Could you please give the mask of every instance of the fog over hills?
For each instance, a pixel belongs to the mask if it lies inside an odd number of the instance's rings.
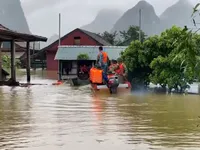
[[[152,35],[159,34],[166,29],[171,27],[175,25],[182,27],[186,25],[191,28],[192,27],[194,27],[192,21],[191,15],[194,7],[189,1],[190,0],[180,0],[176,3],[173,5],[169,7],[159,16],[155,13],[155,10],[153,6],[149,3],[143,0],[139,2],[135,5],[135,6],[123,13],[115,23],[111,23],[112,22],[114,22],[117,17],[110,22],[107,21],[109,20],[108,17],[105,20],[105,17],[101,17],[101,18],[97,16],[93,22],[85,27],[85,29],[98,33],[99,32],[108,31],[111,25],[112,24],[114,24],[111,30],[109,31],[121,31],[126,30],[128,29],[130,25],[139,26],[139,9],[141,9],[141,21],[142,25],[141,27],[144,32],[148,35]],[[103,23],[105,27],[106,27],[109,23],[109,28],[104,28],[99,25]],[[196,18],[198,23],[200,21],[200,17],[199,17],[197,18]],[[112,18],[112,16],[109,17],[110,18]],[[109,12],[108,10],[107,13]],[[107,16],[106,14],[104,15]]]
[[[20,0],[1,0],[0,5],[0,24],[1,24],[13,30],[20,32],[26,33],[30,33],[29,27],[23,11]]]
[[[59,35],[56,34],[52,35],[52,36],[48,38],[47,42],[42,42],[40,43],[40,47],[43,48],[51,44],[57,40],[59,39]]]
[[[191,16],[193,11],[193,7],[195,7],[187,0],[179,0],[177,3],[168,8],[161,14],[160,19],[162,23],[161,26],[161,30],[163,30],[167,28],[169,28],[174,25],[181,26],[179,27],[184,27],[186,25],[192,28],[193,24]]]
[[[159,16],[155,13],[155,9],[151,4],[146,1],[140,1],[134,6],[128,10],[123,12],[121,10],[112,8],[102,9],[97,15],[94,20],[90,23],[81,27],[83,29],[88,30],[92,32],[99,33],[106,31],[115,31],[127,30],[130,25],[139,26],[139,9],[143,10],[141,15],[142,21],[142,29],[147,35],[151,35],[158,34],[165,29],[169,28],[173,25],[182,26],[186,25],[190,27],[194,27],[191,20],[191,14],[193,9],[193,5],[187,0],[180,0],[176,3],[168,8]],[[9,28],[13,30],[20,32],[30,33],[29,27],[26,19],[21,5],[20,0],[1,0],[0,11],[0,23]],[[200,22],[200,20],[198,17],[197,22]],[[56,37],[53,34],[52,37]]]
[[[121,17],[122,13],[120,10],[114,9],[102,9],[97,15],[95,19],[89,24],[81,27],[81,29],[83,29],[87,30],[91,32],[101,33],[105,31],[110,31],[113,27],[116,21]]]
[[[141,9],[141,22],[142,26],[141,27],[144,32],[148,35],[151,35],[155,33],[156,27],[156,26],[160,24],[160,20],[158,16],[157,16],[153,7],[153,6],[145,1],[141,1],[132,8],[125,12],[122,16],[115,24],[112,30],[113,31],[121,31],[126,30],[132,25],[139,26],[139,9]]]

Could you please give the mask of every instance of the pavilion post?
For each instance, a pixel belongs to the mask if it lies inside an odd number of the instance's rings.
[[[0,81],[2,81],[2,55],[1,50],[2,46],[2,42],[0,40]]]
[[[11,43],[11,76],[12,82],[16,82],[16,72],[15,59],[15,40],[12,40]]]
[[[31,79],[30,66],[30,62],[31,64],[30,59],[30,43],[28,40],[26,47],[27,51],[26,55],[27,53],[26,59],[27,57],[27,63],[25,64],[27,64],[26,68],[27,72],[27,82],[30,83]]]

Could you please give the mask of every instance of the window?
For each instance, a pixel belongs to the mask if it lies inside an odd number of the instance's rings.
[[[11,43],[9,42],[2,42],[1,48],[10,49],[11,47]]]
[[[74,45],[80,45],[80,39],[82,38],[78,37],[74,37]]]

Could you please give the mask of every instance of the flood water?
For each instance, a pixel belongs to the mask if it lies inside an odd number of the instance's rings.
[[[190,95],[183,96],[178,95],[137,94],[116,96],[102,95],[94,95],[88,86],[75,88],[65,85],[55,86],[51,85],[55,80],[46,79],[39,74],[32,77],[32,83],[45,83],[49,85],[32,86],[25,88],[15,87],[17,88],[5,87],[0,87],[0,149],[17,150],[82,150],[128,150],[171,149],[179,150],[184,149],[200,149],[200,96]],[[21,74],[19,80],[23,82],[27,78]]]

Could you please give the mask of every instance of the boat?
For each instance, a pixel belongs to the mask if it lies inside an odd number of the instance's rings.
[[[87,71],[86,73],[78,72],[76,77],[73,77],[69,78],[69,81],[70,85],[75,86],[81,86],[84,85],[82,86],[90,84],[89,79],[89,74]]]
[[[124,94],[129,93],[131,92],[131,88],[128,83],[122,83],[117,87],[117,91],[114,92],[114,93],[111,91],[112,90],[108,88],[107,85],[103,85],[91,84],[91,88],[93,92],[97,93],[101,93],[106,94],[104,93],[114,94],[122,94],[122,93]]]
[[[86,85],[90,84],[87,73],[83,74],[81,72],[81,67],[85,65],[88,69],[89,71],[90,69],[90,68],[96,64],[96,61],[99,50],[99,46],[89,46],[83,45],[79,46],[65,45],[61,45],[63,46],[59,46],[54,59],[58,61],[58,80],[60,80],[68,82],[73,86],[77,86]],[[121,52],[122,52],[128,47],[126,46],[103,46],[104,51],[108,54],[109,58],[115,60],[120,57]],[[81,54],[86,54],[88,55],[88,59],[83,58],[79,58],[80,53]]]
[[[124,82],[118,78],[121,78],[117,75],[113,73],[107,73],[108,81],[106,84],[103,80],[103,71],[101,69],[93,67],[93,68],[90,69],[90,79],[91,87],[92,91],[97,92],[109,93],[108,92],[111,94],[124,93],[130,93],[131,91],[131,85],[129,81]]]

